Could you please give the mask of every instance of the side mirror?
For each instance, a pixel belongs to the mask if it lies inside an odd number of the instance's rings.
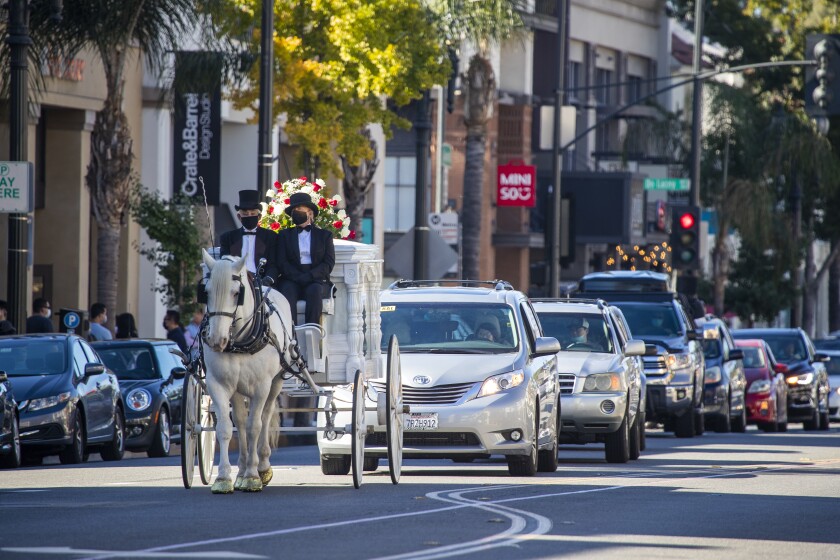
[[[85,365],[84,372],[84,376],[87,377],[101,374],[105,372],[105,366],[100,363],[89,363]]]
[[[659,350],[657,346],[653,344],[645,344],[645,351],[644,356],[655,356],[659,354]]]
[[[535,349],[533,353],[534,356],[544,356],[559,353],[562,349],[561,345],[557,339],[553,337],[538,337],[535,342]]]
[[[184,379],[187,373],[186,368],[182,367],[176,367],[171,370],[170,377],[176,379]]]
[[[729,351],[728,356],[728,361],[737,360],[743,360],[744,356],[743,350],[741,349],[733,349]]]
[[[821,353],[815,353],[813,359],[812,363],[817,362],[826,362],[830,361],[830,357],[828,355]]]
[[[625,355],[630,356],[642,356],[646,355],[647,351],[647,347],[643,340],[628,340],[624,347],[624,351]]]
[[[7,373],[4,371],[0,370],[0,383],[6,382],[8,379]]]
[[[789,370],[786,364],[777,363],[774,367],[774,371],[777,373],[787,374]]]

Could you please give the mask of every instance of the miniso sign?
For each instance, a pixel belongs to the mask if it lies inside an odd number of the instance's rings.
[[[33,167],[31,162],[14,162],[2,161],[0,165],[0,213],[28,213],[33,211],[32,183],[33,179]]]

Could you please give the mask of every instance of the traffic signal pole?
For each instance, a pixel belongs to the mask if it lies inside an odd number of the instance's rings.
[[[691,150],[692,156],[690,198],[692,205],[700,206],[700,181],[701,159],[702,113],[703,82],[700,77],[702,62],[702,41],[704,22],[704,0],[695,0],[695,26],[694,30],[695,38],[693,58],[693,71],[694,77],[692,119],[692,146]]]

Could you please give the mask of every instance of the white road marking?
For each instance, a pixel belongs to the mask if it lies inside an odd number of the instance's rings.
[[[65,555],[92,554],[99,558],[107,557],[112,558],[198,558],[221,559],[261,559],[268,557],[229,551],[213,551],[174,553],[139,552],[86,549],[78,549],[70,547],[36,547],[14,548],[9,547],[0,549],[4,551],[42,555]]]

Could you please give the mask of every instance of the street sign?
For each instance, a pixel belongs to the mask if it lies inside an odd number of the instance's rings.
[[[444,167],[452,167],[452,145],[448,143],[443,143],[441,151],[441,162]]]
[[[644,190],[674,191],[683,192],[688,192],[690,189],[690,179],[684,178],[646,178],[644,181]]]
[[[0,213],[28,213],[33,211],[32,181],[33,175],[33,167],[31,162],[19,162],[1,161],[0,166]]]
[[[73,312],[67,312],[63,318],[63,322],[64,326],[68,329],[76,329],[79,325],[81,321],[80,317],[77,313]]]
[[[428,219],[428,223],[431,229],[437,232],[440,237],[449,245],[457,245],[459,238],[459,215],[454,212],[447,212],[443,213],[430,213]]]
[[[536,168],[519,161],[498,166],[497,177],[497,206],[517,206],[534,207],[536,203]]]

